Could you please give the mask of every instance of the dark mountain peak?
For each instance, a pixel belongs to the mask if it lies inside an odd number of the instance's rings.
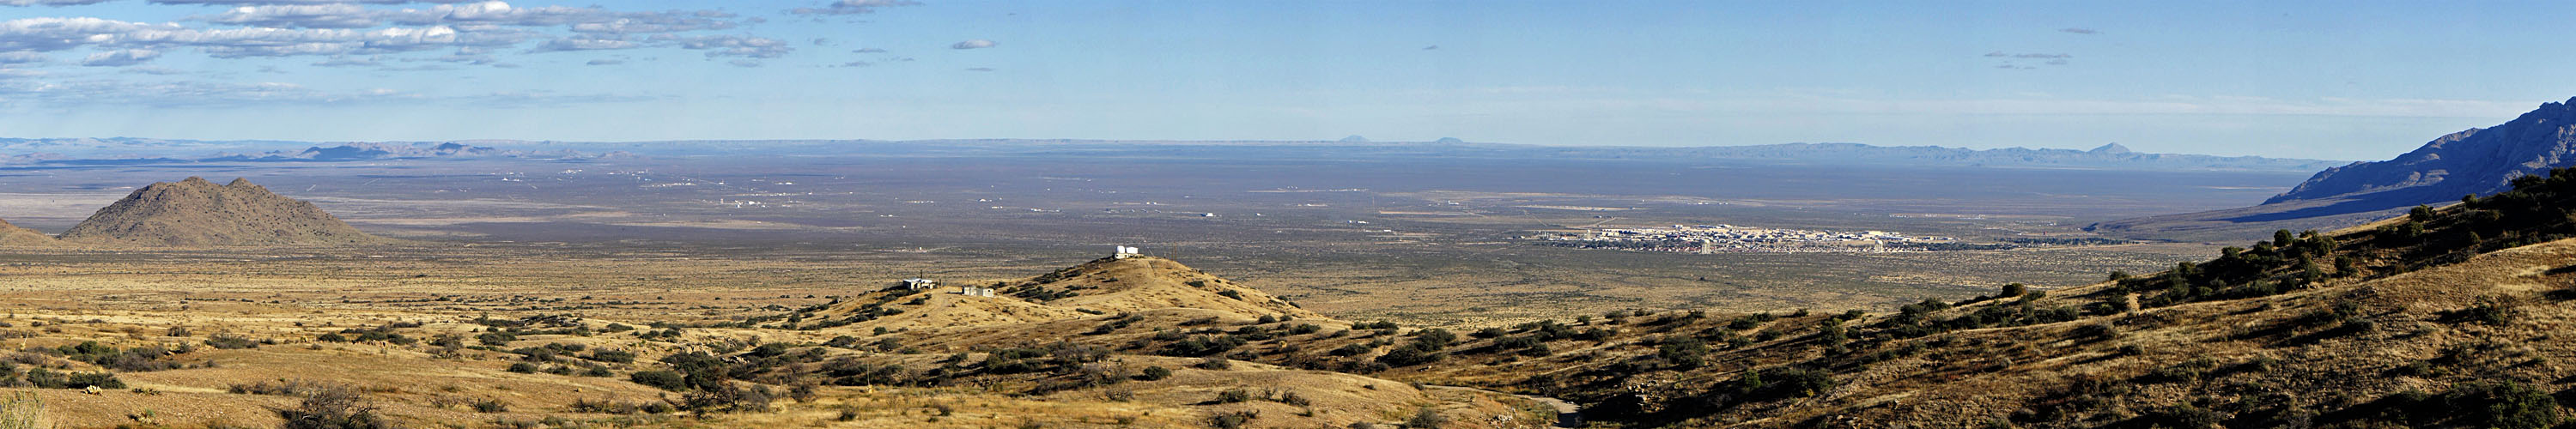
[[[2103,154],[2124,154],[2133,153],[2130,149],[2117,143],[2110,143],[2087,151],[2088,153]]]
[[[2358,199],[2382,201],[2391,208],[2453,200],[2468,194],[2487,195],[2505,190],[2513,178],[2540,173],[2548,169],[2576,164],[2576,108],[2569,103],[2549,102],[2506,123],[2486,128],[2469,129],[2435,138],[2415,150],[2386,161],[2357,163],[2325,170],[2291,190],[2267,200],[2266,204],[2305,200],[2338,199]]]

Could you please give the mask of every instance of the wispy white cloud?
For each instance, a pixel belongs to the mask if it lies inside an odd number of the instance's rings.
[[[630,102],[658,99],[650,96],[614,94],[562,94],[544,91],[502,92],[462,95],[432,95],[382,88],[348,91],[322,90],[284,82],[260,82],[242,83],[195,81],[143,82],[98,79],[55,82],[0,81],[0,105],[22,107],[33,104],[47,106],[122,105],[170,108],[189,107],[230,107],[268,105],[295,105],[299,106],[398,103],[436,103],[466,106],[505,107],[556,106],[571,104]]]
[[[156,51],[141,49],[126,49],[120,50],[96,53],[88,56],[81,62],[81,66],[100,67],[118,67],[136,65],[152,60],[161,54]]]
[[[730,35],[721,35],[690,37],[677,37],[658,34],[654,40],[661,41],[674,41],[683,49],[706,51],[706,57],[718,57],[723,56],[757,58],[775,58],[780,57],[794,50],[786,41],[761,37]]]
[[[955,43],[949,48],[961,50],[991,48],[997,46],[996,42],[984,39],[971,39]]]
[[[913,6],[921,3],[905,0],[839,0],[822,7],[802,7],[789,10],[790,14],[809,15],[844,15],[873,13],[878,9],[886,7]]]

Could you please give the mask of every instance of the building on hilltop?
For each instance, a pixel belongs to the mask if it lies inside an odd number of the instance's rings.
[[[1113,259],[1126,259],[1138,256],[1141,256],[1139,248],[1124,246],[1116,246],[1113,255]]]
[[[908,290],[921,290],[938,288],[939,284],[936,280],[921,278],[911,278],[901,280],[901,282]]]

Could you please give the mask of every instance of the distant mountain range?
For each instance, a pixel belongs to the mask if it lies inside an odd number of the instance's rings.
[[[79,138],[75,139],[0,139],[0,150],[23,152],[0,154],[0,165],[90,165],[109,164],[122,165],[221,162],[330,162],[449,158],[509,158],[555,160],[581,160],[632,156],[622,152],[592,153],[569,149],[538,150],[506,149],[452,142],[363,142],[324,146],[301,142],[271,141],[209,141],[125,138],[99,139]],[[192,150],[214,150],[211,155],[191,156],[176,153]],[[280,147],[307,146],[302,149],[272,149],[255,152],[245,151]]]
[[[2312,171],[2344,163],[2339,161],[2255,157],[2138,153],[2115,143],[2088,150],[2011,148],[1977,149],[1930,146],[1879,146],[1851,143],[1801,143],[1743,146],[1657,147],[1613,146],[1549,146],[1469,142],[1452,137],[1426,142],[1379,142],[1353,136],[1335,141],[1185,141],[997,139],[888,141],[874,140],[720,140],[632,142],[579,142],[488,140],[436,142],[366,142],[329,145],[286,141],[209,141],[124,138],[96,139],[0,139],[0,165],[110,165],[230,162],[331,162],[409,159],[519,159],[581,161],[639,156],[1086,156],[1191,159],[1372,160],[1393,157],[1431,157],[1550,160],[1571,159],[1619,159],[1687,162],[1737,160],[1847,165],[1903,165],[2026,168],[2084,168],[2146,170]]]
[[[2439,205],[2458,201],[2465,195],[2490,195],[2508,189],[2513,179],[2576,164],[2576,98],[2565,102],[2549,102],[2504,124],[2458,132],[2436,138],[2417,149],[2387,161],[2359,162],[2325,169],[2294,188],[2253,207],[2102,222],[2090,227],[2097,232],[2141,238],[2204,240],[2257,235],[2280,229],[2332,229],[2384,218],[2417,205]]]
[[[2226,170],[2307,171],[2343,163],[2325,160],[2183,154],[2138,153],[2114,142],[2090,150],[2007,148],[1982,150],[1933,146],[1909,146],[1893,147],[1846,143],[1793,143],[1771,145],[1674,148],[1615,148],[1603,149],[1633,151],[1640,155],[1660,154],[1718,158],[1788,160],[1835,163],[1913,164],[1938,165],[2082,167],[2170,170]]]

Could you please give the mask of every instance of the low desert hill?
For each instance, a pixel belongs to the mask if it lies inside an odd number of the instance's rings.
[[[2511,179],[2576,165],[2576,98],[2568,101],[2547,103],[2506,123],[2440,136],[2415,150],[2386,161],[2362,162],[2325,169],[2292,189],[2251,207],[2100,222],[2088,228],[2097,232],[2139,238],[2202,240],[2252,236],[2274,229],[2334,229],[2387,217],[2413,206],[2455,201],[2466,195],[2486,196],[2509,189]]]
[[[151,184],[100,210],[61,235],[60,240],[98,244],[176,246],[331,245],[379,243],[386,240],[363,233],[307,202],[282,196],[240,178],[221,186],[195,176],[178,182],[164,182]]]
[[[0,246],[53,246],[61,244],[52,237],[34,230],[9,224],[4,220],[0,220]]]
[[[1267,294],[1165,258],[1140,256],[1125,258],[1103,258],[1028,279],[917,290],[898,285],[802,313],[792,321],[817,320],[800,326],[825,326],[835,330],[903,332],[908,344],[959,347],[1003,343],[1014,344],[1064,341],[1109,320],[1150,319],[1149,325],[1207,324],[1289,320],[1330,321],[1323,316]],[[958,293],[970,289],[991,289],[993,297]]]

